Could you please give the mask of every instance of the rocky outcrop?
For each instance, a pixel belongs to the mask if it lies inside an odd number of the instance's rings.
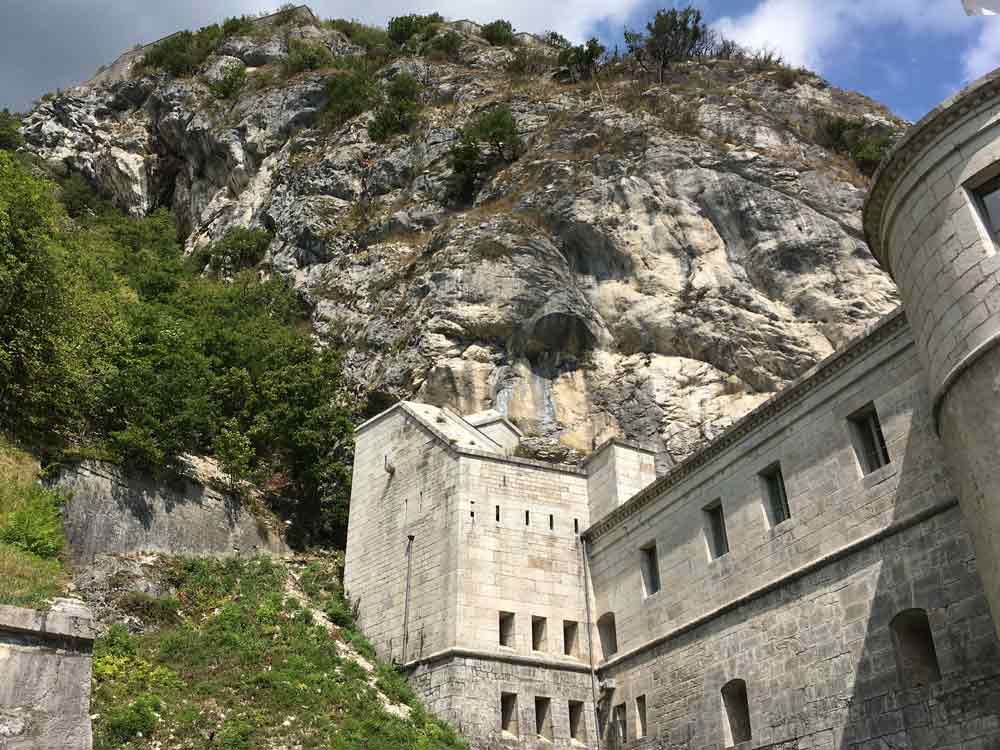
[[[97,461],[87,461],[63,469],[53,483],[68,496],[63,515],[70,556],[75,565],[87,565],[99,556],[157,552],[173,555],[215,555],[285,553],[287,549],[272,521],[261,513],[255,516],[248,505],[232,496],[187,477],[158,478],[130,473],[111,464]]]
[[[822,115],[847,116],[890,131],[902,124],[869,99],[833,88],[813,75],[788,76],[725,60],[680,65],[663,86],[639,86],[626,77],[595,84],[558,84],[548,75],[513,82],[502,69],[515,53],[485,44],[473,23],[456,23],[441,31],[460,35],[460,64],[415,56],[397,60],[377,74],[382,83],[405,71],[424,84],[422,122],[415,132],[380,144],[368,137],[369,112],[334,130],[320,126],[318,114],[327,101],[326,74],[316,71],[276,81],[272,64],[283,55],[287,33],[228,39],[221,52],[249,66],[247,88],[233,103],[216,101],[205,82],[218,60],[193,79],[144,78],[79,89],[40,104],[23,128],[31,151],[64,169],[79,171],[136,216],[158,205],[172,206],[189,250],[216,241],[232,226],[262,227],[274,232],[263,270],[288,276],[312,305],[315,329],[322,339],[343,349],[346,371],[359,387],[454,407],[465,413],[496,409],[511,417],[544,455],[587,450],[614,434],[641,442],[677,460],[897,305],[896,292],[865,246],[859,220],[865,182],[849,162],[814,143],[813,126]],[[518,161],[490,176],[469,207],[458,209],[447,199],[448,150],[460,126],[501,100],[511,107],[528,149]],[[304,18],[294,34],[324,43],[339,54],[358,54],[343,36]]]

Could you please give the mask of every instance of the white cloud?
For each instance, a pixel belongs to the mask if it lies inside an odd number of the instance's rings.
[[[721,18],[715,25],[725,35],[748,46],[757,47],[766,46],[778,50],[788,62],[822,71],[839,54],[850,53],[853,45],[861,55],[864,49],[857,46],[860,33],[895,23],[915,31],[955,32],[968,27],[970,21],[963,12],[961,4],[956,0],[761,0],[754,10],[742,16]]]
[[[1000,23],[991,20],[984,23],[977,40],[963,55],[962,59],[964,76],[966,81],[972,81],[1000,67]]]

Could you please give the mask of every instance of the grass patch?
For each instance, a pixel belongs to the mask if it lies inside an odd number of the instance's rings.
[[[371,677],[355,662],[340,657],[330,634],[299,601],[287,594],[287,569],[268,558],[166,561],[160,575],[176,589],[177,620],[140,636],[132,636],[118,626],[95,642],[93,696],[95,750],[159,747],[165,750],[211,747],[230,749],[281,746],[329,750],[386,750],[411,747],[427,750],[458,750],[465,746],[449,727],[427,716],[401,676],[382,664]],[[339,561],[313,563],[301,573],[301,587],[318,610],[340,595],[339,584],[327,574],[336,572]],[[412,706],[410,718],[401,719],[386,712],[370,680],[391,700]]]

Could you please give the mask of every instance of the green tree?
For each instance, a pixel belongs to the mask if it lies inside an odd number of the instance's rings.
[[[465,203],[471,201],[482,176],[499,164],[513,162],[523,153],[524,145],[509,107],[502,105],[482,114],[459,133],[459,137],[449,152],[449,162],[453,172],[448,186],[451,199]]]
[[[371,108],[378,99],[378,91],[374,80],[368,72],[362,69],[336,73],[328,80],[326,88],[327,102],[322,111],[321,120],[327,128],[338,128],[350,120]]]
[[[589,80],[595,74],[598,64],[607,49],[595,38],[590,38],[585,45],[578,45],[565,48],[559,54],[559,64],[568,68],[571,76],[574,80]]]
[[[498,19],[482,27],[481,36],[493,46],[511,46],[514,42],[514,32],[512,24],[508,21],[503,19]]]
[[[420,108],[419,99],[422,87],[418,81],[409,74],[401,73],[394,77],[390,83],[384,97],[376,110],[374,119],[369,127],[369,134],[375,141],[384,141],[394,135],[409,131],[417,121]]]
[[[401,46],[405,45],[410,39],[416,36],[424,36],[437,25],[443,22],[443,18],[438,12],[426,15],[412,14],[390,18],[387,27],[387,32],[392,41]]]
[[[656,75],[658,81],[662,82],[665,70],[671,63],[690,59],[710,52],[716,46],[716,36],[703,20],[701,11],[691,5],[681,9],[659,10],[653,20],[647,23],[645,32],[626,30],[624,35],[627,48],[634,60],[648,73]]]
[[[21,124],[20,118],[16,115],[11,113],[8,109],[4,108],[0,113],[0,150],[6,150],[13,151],[23,145],[23,138],[19,131]]]

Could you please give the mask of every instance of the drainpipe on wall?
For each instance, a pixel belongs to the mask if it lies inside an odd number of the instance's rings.
[[[408,540],[406,555],[407,557],[407,569],[405,585],[403,629],[402,638],[402,654],[401,663],[405,665],[407,660],[409,619],[411,586],[412,564],[412,553],[415,536],[411,534],[407,536]]]
[[[581,538],[581,555],[584,574],[583,578],[587,620],[588,658],[589,658],[594,712],[594,729],[597,739],[598,747],[601,747],[600,723],[598,701],[598,690],[593,648],[592,616],[589,593],[589,569],[588,540]]]

